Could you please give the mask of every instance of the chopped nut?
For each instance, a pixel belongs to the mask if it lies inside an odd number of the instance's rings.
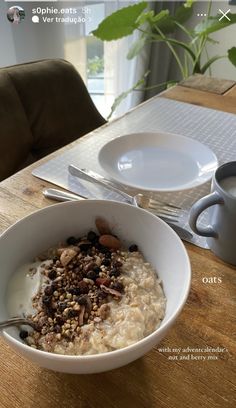
[[[103,320],[99,317],[95,317],[94,320],[94,322],[98,323],[102,321]]]
[[[101,265],[102,260],[100,260],[102,259],[98,256],[95,257],[95,262],[98,267],[102,266]]]
[[[100,288],[105,292],[109,294],[113,295],[117,297],[122,297],[122,294],[116,290],[110,288],[105,286],[106,285],[100,285]]]
[[[85,264],[84,271],[87,272],[93,269],[94,267],[95,266],[96,266],[95,262],[92,261],[90,262],[86,265]]]
[[[108,287],[110,285],[111,281],[111,279],[109,278],[97,278],[95,282],[97,286],[99,286],[104,285]]]
[[[102,320],[105,320],[108,316],[110,312],[110,306],[108,304],[105,304],[101,305],[101,306],[99,310],[99,313]]]
[[[69,264],[72,259],[77,255],[77,251],[74,249],[69,248],[65,249],[62,253],[60,257],[60,261],[61,263],[64,267]]]
[[[91,279],[85,278],[83,278],[83,280],[86,284],[91,285],[95,284],[93,283],[95,282]]]
[[[89,288],[88,284],[84,281],[80,281],[78,284],[78,289],[79,293],[83,294],[88,293],[89,289]]]
[[[27,338],[27,342],[30,346],[35,345],[35,342],[33,337],[29,336]]]
[[[84,315],[85,311],[85,306],[83,305],[81,305],[80,313],[79,317],[79,321],[78,322],[79,326],[82,326],[83,324]]]

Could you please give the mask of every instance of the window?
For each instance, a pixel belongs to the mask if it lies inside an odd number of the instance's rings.
[[[65,59],[70,60],[76,68],[82,77],[95,104],[97,108],[104,117],[107,117],[110,111],[110,108],[114,100],[114,93],[111,87],[109,88],[105,82],[112,83],[112,77],[109,78],[110,70],[106,68],[106,76],[105,78],[104,47],[104,43],[89,33],[91,33],[105,17],[105,5],[102,1],[96,3],[87,5],[86,7],[80,6],[78,8],[83,15],[86,16],[86,22],[81,24],[73,25],[69,24],[65,24],[65,42],[64,46],[65,54]]]

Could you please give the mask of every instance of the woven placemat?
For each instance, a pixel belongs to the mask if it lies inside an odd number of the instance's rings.
[[[198,140],[208,146],[216,155],[220,164],[236,159],[236,115],[162,98],[156,97],[139,106],[122,117],[78,140],[77,144],[73,147],[35,169],[32,174],[35,176],[55,184],[76,193],[92,198],[101,198],[122,200],[118,195],[86,182],[82,182],[68,174],[68,165],[73,164],[81,168],[88,168],[106,176],[98,161],[99,150],[109,141],[124,134],[139,132],[168,132],[185,136]],[[188,217],[189,209],[196,200],[210,192],[210,182],[198,187],[190,190],[177,192],[152,194],[162,200],[181,206],[183,210],[178,224],[191,231],[188,224]],[[208,247],[205,239],[194,234],[190,242],[204,248]],[[206,210],[199,220],[200,225],[208,225],[208,214]],[[129,193],[136,193],[136,190],[129,189]]]

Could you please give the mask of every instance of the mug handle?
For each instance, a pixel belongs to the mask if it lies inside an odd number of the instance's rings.
[[[217,238],[218,237],[218,233],[214,230],[212,226],[204,227],[206,228],[198,227],[197,224],[197,220],[200,214],[209,207],[210,207],[216,204],[223,204],[224,202],[223,198],[216,192],[214,192],[197,201],[192,207],[190,211],[189,220],[189,224],[192,230],[197,234],[201,236]]]

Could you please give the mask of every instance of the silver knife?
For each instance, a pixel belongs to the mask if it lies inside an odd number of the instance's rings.
[[[43,195],[47,198],[62,202],[69,201],[76,201],[87,199],[87,197],[77,194],[75,194],[68,192],[52,188],[48,188],[48,189],[43,190]],[[188,230],[173,223],[168,220],[164,219],[164,220],[178,235],[181,239],[190,242],[192,241],[193,236]]]

